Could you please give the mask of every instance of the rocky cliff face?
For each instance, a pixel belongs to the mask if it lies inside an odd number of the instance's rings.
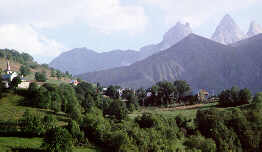
[[[241,31],[239,27],[232,18],[231,16],[227,15],[225,15],[216,29],[211,39],[222,44],[228,45],[229,44],[236,42],[245,38],[246,37],[244,33]]]
[[[192,33],[192,30],[189,23],[181,24],[183,23],[178,22],[178,23],[166,32],[163,37],[163,40],[159,43],[155,45],[149,45],[141,48],[140,50],[141,58],[143,58],[143,59],[151,55],[167,49],[176,44],[183,39]]]
[[[249,30],[247,34],[248,37],[251,37],[256,35],[262,33],[262,27],[254,21],[253,20],[250,24]]]
[[[193,32],[192,31],[192,30],[189,23],[183,24],[179,22],[175,25],[175,26],[170,29],[164,36],[162,41],[159,45],[161,46],[160,49],[163,50],[170,48],[172,46],[186,37]]]

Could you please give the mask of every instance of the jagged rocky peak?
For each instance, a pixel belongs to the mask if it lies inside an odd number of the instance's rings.
[[[216,29],[212,37],[212,41],[213,40],[220,43],[225,44],[225,45],[230,44],[243,39],[246,37],[244,33],[241,31],[239,27],[230,15],[226,14],[228,15],[225,15]]]
[[[262,27],[254,21],[253,20],[250,24],[249,30],[247,34],[248,37],[251,37],[256,35],[262,33]]]
[[[163,50],[164,50],[172,46],[186,37],[193,32],[192,31],[192,30],[189,23],[186,23],[184,24],[180,22],[179,22],[174,26],[167,32],[165,34],[161,43],[159,44],[161,45],[160,49]]]

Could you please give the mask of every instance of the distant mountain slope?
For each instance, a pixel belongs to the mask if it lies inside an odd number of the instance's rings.
[[[125,66],[130,64],[137,60],[138,54],[136,51],[129,50],[127,51],[116,50],[114,51],[102,53],[98,53],[92,50],[90,50],[86,48],[77,48],[62,54],[58,57],[53,60],[49,65],[56,68],[61,70],[62,71],[68,71],[73,74],[79,74],[83,72],[87,72],[100,70],[107,69],[114,67],[116,67]]]
[[[141,48],[139,52],[130,50],[128,51],[123,51],[119,50],[111,51],[103,53],[98,53],[94,51],[90,50],[86,48],[80,48],[69,51],[62,54],[58,57],[53,60],[49,65],[64,72],[67,71],[75,75],[82,73],[97,71],[117,67],[126,66],[136,62],[145,58],[153,54],[170,47],[189,35],[192,31],[189,24],[184,24],[178,23],[173,27],[165,34],[163,39],[160,43],[155,45],[151,45]]]
[[[84,74],[79,76],[80,77],[88,81],[95,82],[99,82],[105,85],[115,84],[124,87],[131,87],[135,88],[142,87],[149,87],[153,84],[159,81],[166,80],[173,81],[179,79],[187,80],[195,89],[200,88],[206,88],[213,89],[217,91],[237,85],[241,87],[248,87],[255,91],[262,88],[262,80],[260,80],[262,72],[262,63],[261,59],[262,55],[262,51],[257,51],[262,49],[262,34],[246,40],[248,43],[241,42],[237,47],[226,46],[196,35],[195,34],[191,34],[177,44],[170,48],[145,59],[129,66]],[[252,50],[248,49],[251,44],[252,46]],[[257,86],[253,84],[257,82]]]
[[[239,27],[235,22],[230,15],[225,15],[219,24],[214,33],[211,39],[217,42],[224,44],[230,44],[236,42],[245,38],[246,37],[244,33],[241,31]]]

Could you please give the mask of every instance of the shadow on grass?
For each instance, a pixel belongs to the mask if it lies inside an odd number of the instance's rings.
[[[57,113],[53,111],[49,111],[41,109],[38,111],[40,111],[46,114],[59,116],[64,117],[66,117],[66,114],[62,113]]]
[[[45,152],[45,151],[40,149],[26,148],[11,148],[12,150],[12,152]]]

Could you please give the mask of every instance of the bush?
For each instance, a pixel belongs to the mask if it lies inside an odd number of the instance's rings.
[[[40,72],[36,72],[35,75],[35,80],[40,82],[44,82],[47,81],[47,77],[45,72],[41,72],[40,74]]]
[[[104,142],[107,136],[107,134],[110,130],[111,127],[109,122],[104,118],[101,110],[95,107],[92,107],[89,112],[83,117],[83,121],[81,125],[80,125],[82,130],[84,131],[86,137],[91,141],[95,143],[100,144]]]
[[[31,72],[29,67],[28,66],[24,66],[24,65],[20,67],[20,71],[21,75],[26,76],[30,74]]]
[[[109,105],[108,109],[105,110],[105,114],[106,114],[117,120],[123,120],[127,118],[128,114],[128,110],[127,110],[125,102],[117,100],[115,100]]]
[[[67,128],[71,134],[73,138],[73,142],[74,144],[87,143],[87,142],[84,137],[84,131],[83,133],[80,129],[80,126],[79,125],[76,121],[73,120],[69,121]]]
[[[159,123],[159,118],[158,118],[154,115],[151,113],[143,113],[143,115],[141,116],[136,117],[135,122],[138,123],[141,128],[149,128],[156,127]]]
[[[215,142],[211,139],[205,139],[204,137],[200,136],[191,136],[190,138],[186,139],[185,143],[183,144],[187,146],[187,149],[194,149],[201,150],[203,152],[216,152],[216,146]]]
[[[45,138],[44,137],[44,142],[42,146],[43,147],[44,147],[46,151],[51,152],[72,152],[73,142],[73,140],[71,134],[65,129],[58,127],[52,129],[47,132]]]
[[[56,125],[56,120],[54,116],[48,115],[43,117],[41,114],[37,113],[32,113],[27,110],[24,114],[22,118],[19,121],[20,128],[22,133],[27,136],[38,136],[43,135],[47,132],[46,131],[51,129],[55,127]]]
[[[24,114],[22,118],[21,118],[19,122],[21,130],[22,133],[27,136],[29,135],[32,136],[36,136],[43,135],[45,132],[45,130],[43,126],[42,119],[41,120],[42,116],[40,114],[36,114],[30,113],[27,109]]]

